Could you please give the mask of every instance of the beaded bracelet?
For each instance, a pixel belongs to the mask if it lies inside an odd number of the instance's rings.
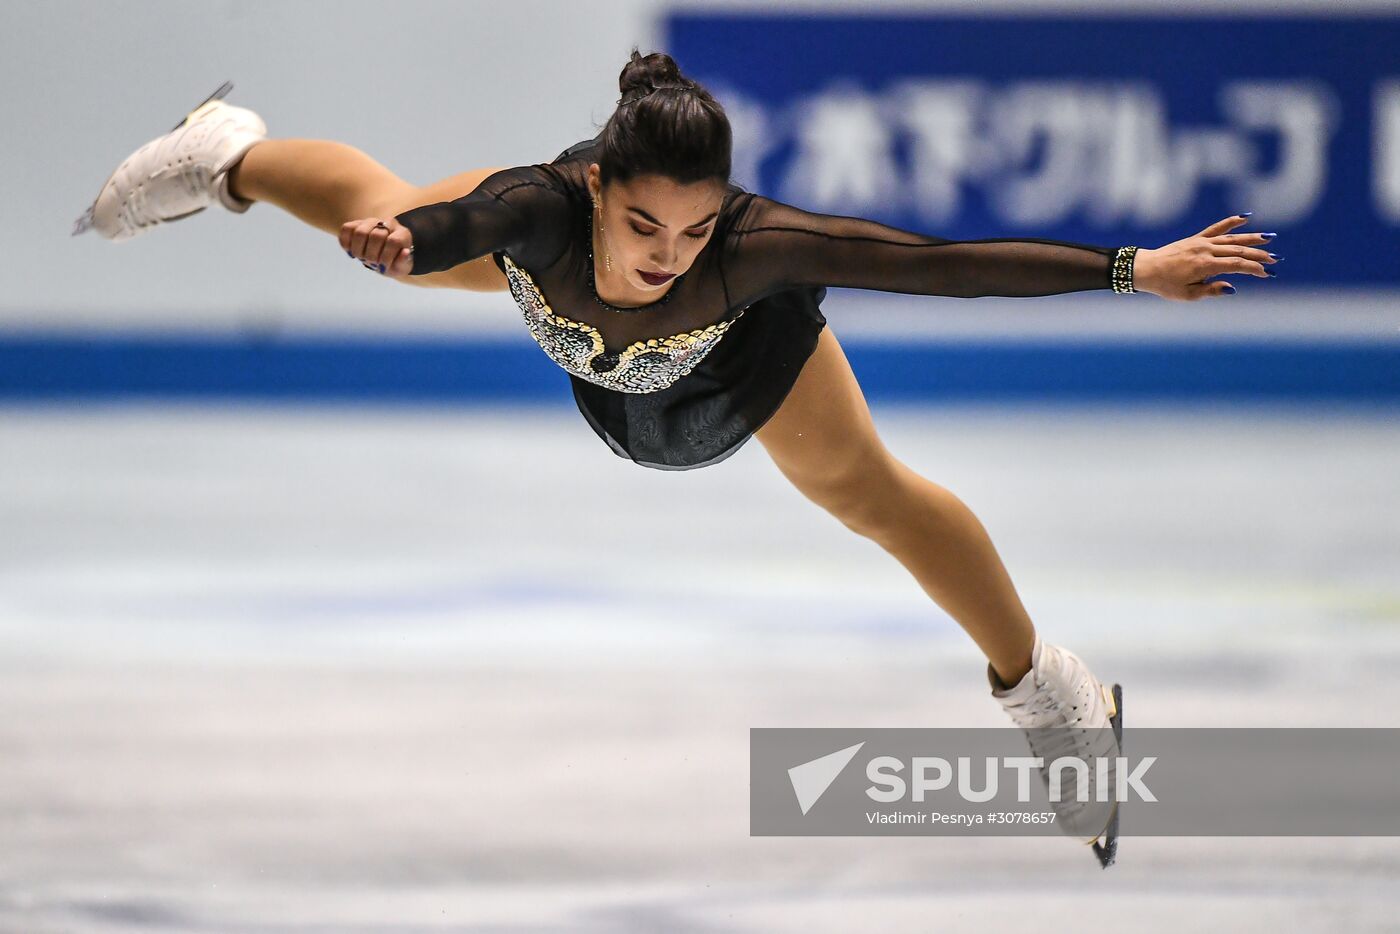
[[[1133,272],[1135,255],[1138,250],[1138,246],[1123,246],[1116,251],[1111,270],[1111,284],[1114,292],[1122,294],[1134,293]]]

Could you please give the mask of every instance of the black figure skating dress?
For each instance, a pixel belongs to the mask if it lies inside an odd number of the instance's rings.
[[[816,344],[825,319],[819,307],[828,286],[941,296],[1031,296],[1111,288],[1112,248],[1041,239],[954,241],[909,232],[862,219],[810,213],[730,185],[710,240],[662,299],[640,308],[616,309],[597,298],[592,267],[592,201],[586,183],[587,168],[599,157],[597,139],[565,149],[552,163],[505,169],[487,178],[474,192],[457,200],[418,207],[396,217],[414,237],[414,275],[438,272],[490,253],[505,275],[533,338],[569,374],[578,407],[592,428],[619,455],[651,468],[680,470],[707,466],[729,457],[777,411]]]

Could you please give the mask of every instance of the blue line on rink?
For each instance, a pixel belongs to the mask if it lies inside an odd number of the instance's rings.
[[[517,340],[456,340],[389,337],[259,337],[11,335],[0,338],[0,400],[148,398],[461,402],[572,402],[566,376],[534,344]],[[874,400],[1000,399],[1313,399],[1400,402],[1400,345],[1356,342],[1160,341],[1138,343],[1112,342],[863,343],[852,339],[842,343],[868,397]]]

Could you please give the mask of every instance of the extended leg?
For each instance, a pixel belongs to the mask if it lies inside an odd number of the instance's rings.
[[[924,590],[970,634],[1003,684],[992,693],[1015,724],[1025,732],[1033,756],[1048,764],[1065,755],[1112,760],[1121,750],[1120,688],[1104,686],[1075,654],[1040,640],[983,526],[959,498],[898,462],[878,440],[863,394],[829,326],[784,403],[757,435],[779,468],[799,490],[853,530],[877,542],[912,572]],[[1113,863],[1117,849],[1117,806],[1113,786],[1100,789],[1097,769],[1090,769],[1085,799],[1073,788],[1063,800],[1052,803],[1061,832],[1093,844],[1101,866]]]
[[[229,175],[231,193],[244,199],[272,203],[308,224],[335,237],[345,221],[375,216],[390,217],[416,206],[458,198],[469,193],[498,168],[474,169],[423,187],[412,186],[358,148],[337,141],[301,139],[268,139],[253,146]],[[398,280],[418,286],[460,288],[477,291],[499,291],[508,288],[504,277],[488,255],[440,273],[409,277]]]
[[[968,507],[950,491],[924,478],[896,459],[879,439],[861,389],[830,327],[825,327],[816,348],[778,412],[756,434],[780,471],[808,498],[825,508],[849,528],[881,545],[913,574],[924,591],[969,633],[1005,684],[1016,684],[1030,668],[1035,629],[984,527]]]

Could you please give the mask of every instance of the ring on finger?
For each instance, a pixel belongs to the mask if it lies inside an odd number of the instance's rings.
[[[388,225],[381,221],[375,225],[372,229],[389,229]]]

